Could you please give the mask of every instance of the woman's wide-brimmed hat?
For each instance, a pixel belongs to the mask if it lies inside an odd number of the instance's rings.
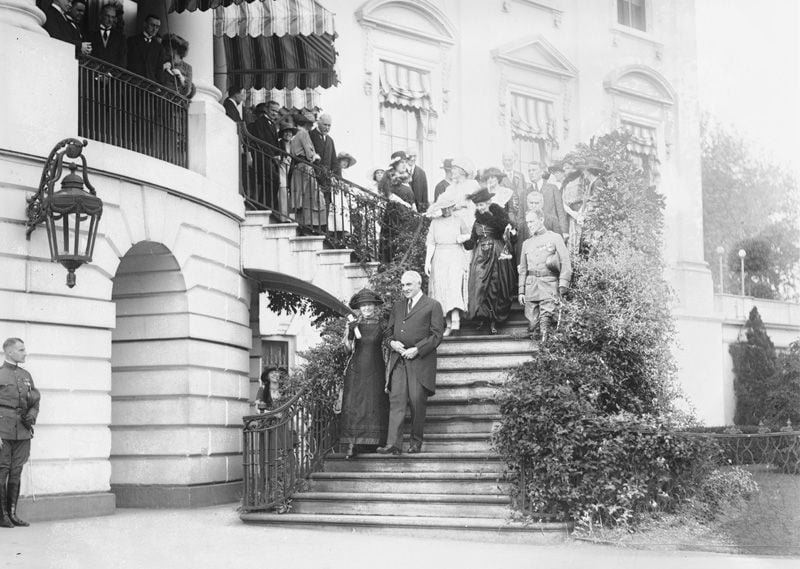
[[[564,170],[564,166],[562,161],[554,161],[547,169],[548,173],[563,172]]]
[[[450,198],[441,198],[441,197],[433,203],[430,207],[431,210],[442,210],[453,207],[456,205],[454,200]]]
[[[474,193],[469,196],[472,202],[477,203],[487,202],[491,200],[494,194],[487,189],[483,188],[478,191]]]
[[[267,381],[268,377],[271,372],[276,371],[283,373],[288,373],[286,368],[281,366],[272,366],[270,367],[266,367],[263,371],[260,377],[262,381]]]
[[[370,289],[365,288],[355,293],[350,300],[349,305],[351,308],[356,309],[363,304],[372,303],[370,304],[382,305],[383,301],[378,294]]]
[[[458,168],[464,171],[469,179],[471,177],[474,175],[474,168],[472,163],[467,158],[462,157],[452,160],[451,168]]]
[[[356,164],[358,160],[348,153],[344,152],[340,152],[337,156],[337,161],[347,160],[347,165],[342,168],[348,168]]]
[[[606,175],[609,173],[605,166],[601,160],[596,158],[592,158],[587,160],[583,166],[583,169],[597,176]]]
[[[499,168],[495,167],[489,167],[483,171],[481,178],[484,182],[485,181],[492,177],[497,178],[498,182],[501,182],[505,175]]]

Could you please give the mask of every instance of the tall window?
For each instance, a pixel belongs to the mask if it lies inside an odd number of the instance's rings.
[[[627,26],[646,32],[646,23],[645,4],[646,0],[617,0],[618,18],[618,23]]]
[[[387,61],[380,61],[380,89],[379,93],[380,115],[381,150],[387,158],[393,151],[412,149],[417,151],[419,165],[423,166],[423,141],[435,132],[435,122],[437,114],[433,107],[431,93],[431,80],[429,71]]]
[[[654,127],[642,125],[631,121],[622,121],[621,127],[623,131],[629,133],[631,137],[628,148],[633,158],[641,169],[645,172],[651,184],[657,184],[659,177],[658,167],[659,163],[657,148],[656,130]]]
[[[381,151],[383,156],[388,158],[393,151],[413,149],[417,152],[418,160],[422,158],[423,134],[422,122],[418,110],[395,106],[383,103],[380,110]]]
[[[557,148],[555,137],[555,130],[553,102],[523,94],[511,92],[511,132],[513,144],[523,172],[527,172],[532,164],[549,161],[553,148]]]

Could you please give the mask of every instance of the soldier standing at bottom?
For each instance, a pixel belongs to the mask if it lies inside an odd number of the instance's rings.
[[[518,284],[519,302],[524,308],[524,312],[529,324],[529,330],[532,339],[545,341],[555,326],[557,307],[564,294],[568,291],[572,273],[570,258],[562,236],[544,227],[544,213],[540,209],[531,211],[527,214],[526,219],[531,237],[523,243],[520,258]]]
[[[28,526],[29,524],[16,516],[23,467],[29,457],[33,429],[39,410],[40,395],[34,384],[30,373],[19,367],[19,363],[24,363],[27,355],[24,343],[20,338],[9,338],[2,344],[5,358],[0,372],[0,527],[11,528],[18,526]]]

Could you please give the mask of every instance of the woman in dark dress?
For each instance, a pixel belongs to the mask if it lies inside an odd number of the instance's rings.
[[[388,426],[389,405],[388,397],[384,391],[385,367],[382,352],[383,326],[376,313],[376,307],[384,302],[373,290],[363,289],[354,295],[350,302],[351,308],[359,310],[359,317],[349,316],[343,340],[345,346],[352,354],[344,379],[342,411],[342,424],[340,442],[348,445],[345,457],[349,459],[355,456],[362,446],[383,446],[386,441]]]
[[[510,243],[515,233],[508,215],[502,207],[491,202],[493,195],[485,188],[472,195],[471,199],[476,205],[475,220],[469,240],[464,243],[465,250],[474,250],[470,268],[468,291],[468,319],[480,319],[479,330],[488,323],[490,334],[497,334],[496,324],[503,322],[508,318],[517,283],[515,260],[510,253],[514,250]]]
[[[408,246],[405,230],[410,228],[415,219],[414,193],[410,186],[410,177],[404,169],[404,164],[398,163],[400,159],[395,159],[379,184],[379,189],[387,199],[380,223],[380,232],[379,250],[380,260],[385,263],[392,262],[396,256],[405,252]]]

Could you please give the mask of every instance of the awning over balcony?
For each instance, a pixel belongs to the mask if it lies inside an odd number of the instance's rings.
[[[328,88],[338,83],[334,67],[336,55],[333,43],[335,36],[333,14],[314,0],[264,0],[216,8],[214,20],[215,41],[225,55],[224,71],[218,60],[218,73],[226,75],[228,84],[234,82],[255,90]]]
[[[203,11],[211,10],[219,7],[223,7],[231,5],[255,1],[253,0],[163,0],[166,5],[166,12],[170,13],[174,12],[179,13],[186,11],[193,12],[198,10]]]

